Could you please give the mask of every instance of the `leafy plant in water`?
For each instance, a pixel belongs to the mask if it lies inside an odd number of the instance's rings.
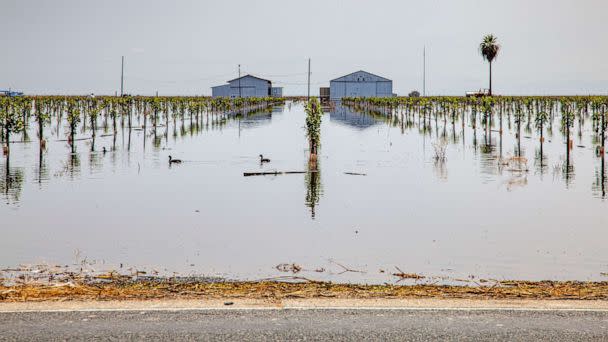
[[[20,111],[21,103],[18,103],[10,98],[4,98],[0,100],[0,120],[4,134],[5,145],[6,149],[7,155],[10,150],[10,139],[11,133],[17,133],[22,131],[24,127],[23,118]]]
[[[315,160],[318,152],[318,148],[320,145],[321,122],[323,113],[320,102],[317,98],[311,98],[306,106],[305,110],[307,115],[306,118],[306,122],[307,136],[309,140],[310,156],[310,160]]]
[[[75,141],[76,129],[81,120],[80,111],[75,104],[70,102],[68,104],[68,108],[66,120],[67,120],[70,127],[70,131],[69,142],[71,146],[72,152],[75,152]]]
[[[547,112],[544,111],[538,112],[535,117],[535,125],[537,130],[540,135],[540,139],[541,143],[542,143],[544,139],[543,137],[544,127],[549,120],[549,116]]]

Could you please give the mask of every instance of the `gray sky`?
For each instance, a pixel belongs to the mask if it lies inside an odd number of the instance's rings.
[[[156,90],[165,95],[210,94],[210,86],[221,84],[237,75],[237,64],[242,64],[242,71],[271,79],[275,85],[284,86],[284,95],[306,94],[307,57],[312,58],[312,94],[318,94],[318,87],[328,85],[330,79],[361,69],[387,77],[394,81],[394,92],[402,95],[422,87],[422,48],[427,46],[427,93],[431,95],[462,95],[465,91],[487,87],[487,65],[478,53],[477,47],[483,35],[489,32],[497,35],[503,48],[494,65],[494,92],[500,94],[608,94],[608,25],[606,0],[429,0],[425,1],[351,0],[258,0],[172,1],[0,0],[0,89],[10,87],[30,93],[51,94],[112,94],[119,89],[121,54],[126,57],[125,88],[131,94],[152,95]]]

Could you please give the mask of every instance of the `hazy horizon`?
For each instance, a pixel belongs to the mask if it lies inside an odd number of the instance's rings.
[[[603,15],[608,9],[608,3],[599,0],[573,1],[446,1],[433,0],[422,2],[407,1],[319,0],[303,2],[271,0],[262,1],[179,1],[168,3],[156,0],[146,1],[34,1],[0,0],[0,28],[4,34],[0,36],[0,89],[10,88],[30,94],[112,94],[119,90],[121,55],[125,56],[125,93],[144,95],[211,95],[211,86],[223,84],[237,75],[239,63],[243,74],[251,74],[272,80],[275,86],[284,86],[284,95],[306,95],[307,58],[312,58],[311,94],[317,95],[319,86],[329,86],[329,80],[361,69],[392,79],[394,92],[403,96],[413,90],[422,91],[422,49],[427,46],[427,95],[463,95],[465,91],[487,88],[488,66],[478,52],[478,45],[484,35],[490,33],[497,36],[502,48],[493,68],[493,87],[496,94],[523,95],[608,94],[608,63],[603,61],[608,51],[603,36],[608,27]]]

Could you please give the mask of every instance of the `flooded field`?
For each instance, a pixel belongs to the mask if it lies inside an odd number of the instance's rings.
[[[491,129],[486,130],[480,116],[472,120],[469,115],[453,120],[397,115],[389,119],[383,115],[339,104],[327,109],[322,119],[318,172],[244,177],[245,172],[308,171],[308,147],[303,104],[289,101],[284,105],[246,115],[164,121],[155,128],[135,117],[132,130],[120,126],[114,136],[111,124],[100,118],[94,142],[89,131],[79,128],[73,151],[66,138],[69,126],[65,120],[47,126],[45,151],[40,151],[34,122],[29,124],[30,140],[14,135],[9,157],[0,159],[1,221],[0,268],[42,264],[61,265],[101,272],[109,270],[165,275],[200,275],[243,280],[254,280],[296,275],[310,279],[363,283],[395,283],[405,274],[425,276],[428,282],[484,279],[555,280],[608,280],[608,203],[606,199],[605,153],[598,153],[591,120],[577,120],[571,129],[572,149],[567,157],[566,140],[559,129],[559,117],[552,118],[544,134],[543,159],[539,158],[539,137],[536,129],[521,125],[521,140],[516,138],[517,127],[513,116],[494,116]],[[169,165],[169,155],[183,163]],[[260,163],[260,153],[271,162]]]

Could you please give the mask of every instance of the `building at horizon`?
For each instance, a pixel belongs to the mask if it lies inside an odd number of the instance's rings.
[[[390,97],[394,96],[392,89],[393,87],[392,80],[361,70],[335,79],[330,81],[330,93],[329,95],[331,100],[338,100],[344,97]]]
[[[245,98],[250,97],[282,97],[282,87],[273,87],[271,81],[251,75],[246,75],[235,79],[227,81],[227,84],[212,87],[212,97],[222,97],[237,98],[241,97]]]

